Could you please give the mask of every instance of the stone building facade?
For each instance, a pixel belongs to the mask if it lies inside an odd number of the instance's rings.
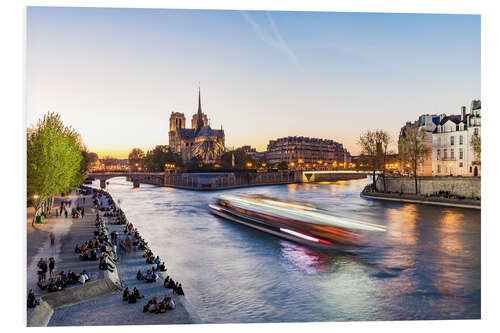
[[[319,164],[332,166],[334,164],[337,166],[345,165],[347,168],[351,162],[351,155],[341,144],[332,140],[321,139],[317,138],[299,137],[287,137],[269,141],[267,148],[266,157],[268,163],[273,164],[281,162],[293,163],[296,165],[302,164],[307,165]]]
[[[204,163],[215,163],[226,150],[225,145],[225,134],[223,129],[212,129],[209,124],[207,115],[202,112],[201,103],[201,94],[199,90],[198,99],[198,112],[192,118],[191,122],[192,128],[186,128],[186,119],[183,113],[176,112],[172,112],[170,116],[169,145],[171,149],[182,157],[183,163],[187,162],[196,156]]]

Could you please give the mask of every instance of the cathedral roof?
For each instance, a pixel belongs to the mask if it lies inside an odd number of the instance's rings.
[[[187,139],[191,139],[195,137],[195,129],[179,128],[178,130],[181,137],[182,138]]]
[[[201,128],[196,135],[196,137],[202,137],[200,136],[211,137],[222,137],[224,134],[223,130],[214,130],[209,126],[205,126]]]

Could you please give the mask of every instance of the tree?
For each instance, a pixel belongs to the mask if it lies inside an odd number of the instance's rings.
[[[165,164],[167,163],[174,164],[178,166],[182,163],[181,158],[179,154],[173,152],[168,146],[164,145],[157,145],[152,151],[148,151],[144,159],[144,165],[148,171],[156,172],[160,172],[165,170]]]
[[[425,130],[417,127],[407,127],[404,131],[404,136],[401,140],[401,148],[400,152],[402,163],[406,164],[406,163],[410,164],[414,176],[415,182],[415,193],[418,194],[418,179],[417,170],[418,166],[422,163],[425,158],[431,151],[429,147],[424,144]]]
[[[133,148],[129,155],[128,154],[129,165],[131,169],[136,171],[142,166],[145,155],[143,151],[139,148]]]
[[[473,149],[475,155],[475,159],[480,163],[481,157],[481,137],[476,133],[474,133],[471,139],[471,145]]]
[[[282,171],[287,170],[288,170],[288,166],[287,162],[283,161],[282,161],[277,164],[277,169]]]
[[[79,135],[70,127],[65,126],[62,122],[58,114],[51,113],[47,113],[35,126],[27,130],[27,192],[28,198],[33,198],[32,202],[35,208],[35,216],[33,222],[38,214],[41,206],[50,199],[53,199],[54,193],[66,192],[83,182],[87,175],[85,167],[82,163],[82,151],[86,150]]]
[[[234,169],[246,169],[247,163],[252,163],[253,166],[255,166],[255,162],[253,158],[249,155],[245,153],[242,149],[238,149],[224,153],[221,157],[221,161],[224,168],[229,169],[233,169],[232,161],[234,155]]]
[[[383,166],[385,156],[383,155],[387,153],[387,147],[390,142],[390,136],[385,131],[381,130],[368,130],[361,134],[358,143],[361,148],[361,153],[363,157],[363,163],[364,161],[372,172],[373,184],[374,188],[376,185],[376,181],[375,177],[376,171],[382,169],[385,171],[385,165]]]
[[[376,132],[377,150],[377,154],[382,157],[381,158],[382,176],[384,188],[384,192],[387,192],[386,181],[386,169],[387,157],[390,153],[388,149],[389,144],[393,141],[392,140],[389,134],[385,131],[381,130],[377,130]]]

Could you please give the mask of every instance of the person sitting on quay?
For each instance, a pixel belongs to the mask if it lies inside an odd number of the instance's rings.
[[[59,291],[59,289],[56,285],[54,279],[50,279],[50,281],[47,287],[47,290],[49,293]]]
[[[139,269],[136,276],[137,278],[137,280],[143,280],[144,278],[144,277],[140,269]]]
[[[156,256],[155,260],[154,258],[154,263],[158,265],[161,263],[161,258],[160,260],[159,256]]]
[[[85,284],[87,282],[88,278],[82,271],[79,276],[79,283],[81,284]]]
[[[145,297],[142,295],[140,295],[139,290],[135,287],[134,286],[133,293],[135,295],[136,299],[141,299]]]
[[[92,249],[90,253],[90,260],[94,261],[98,260],[97,254],[95,250],[96,249]]]
[[[175,293],[180,296],[184,296],[183,287],[182,289],[182,285],[180,282],[175,290]]]
[[[91,279],[91,274],[85,270],[82,271],[84,272],[82,272],[86,278],[86,282],[90,281]]]
[[[37,283],[37,287],[38,286],[40,290],[46,290],[48,285],[46,282],[42,281],[38,281]]]
[[[158,303],[156,299],[156,297],[153,297],[144,308],[144,312],[149,312],[154,313],[158,311]]]
[[[101,256],[98,268],[101,270],[110,270],[108,271],[113,272],[114,267],[108,263],[107,263],[105,255],[104,255],[102,256]]]
[[[89,255],[87,250],[84,251],[84,252],[80,254],[79,259],[83,261],[85,261],[89,260]]]
[[[55,283],[56,287],[60,290],[65,290],[67,288],[67,284],[66,283],[59,274],[55,279]]]
[[[163,280],[163,287],[168,288],[168,284],[170,280],[170,278],[167,274],[167,278],[166,276],[165,280]]]
[[[175,283],[173,279],[171,278],[170,278],[167,288],[169,289],[173,289],[175,287]]]
[[[167,310],[168,306],[166,302],[165,303],[165,299],[164,299],[158,304],[158,308],[157,313],[165,313]]]
[[[171,297],[165,296],[165,301],[167,304],[167,309],[170,310],[171,310],[175,309],[176,305],[174,301]]]
[[[128,303],[131,304],[136,303],[137,301],[137,297],[135,293],[134,292],[132,293],[128,296]]]
[[[157,266],[158,270],[159,270],[163,272],[166,272],[167,270],[167,269],[164,262],[162,262],[159,266],[158,264],[158,268]]]
[[[130,288],[126,287],[123,292],[122,296],[122,300],[124,301],[128,301],[129,295],[129,289]]]
[[[28,293],[27,302],[27,307],[30,308],[34,308],[38,305],[40,304],[40,300],[36,298],[35,294],[34,293],[33,289],[30,289]]]
[[[79,277],[71,270],[69,270],[67,275],[68,279],[68,281],[70,284],[74,284],[78,283]]]

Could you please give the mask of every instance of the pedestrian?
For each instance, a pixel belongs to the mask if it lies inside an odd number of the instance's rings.
[[[49,274],[51,279],[54,279],[55,277],[55,261],[53,257],[52,256],[49,260]]]
[[[51,246],[54,246],[55,240],[55,236],[53,232],[50,233],[50,238]]]
[[[42,258],[41,267],[41,272],[42,278],[42,282],[45,282],[46,280],[46,275],[48,268],[47,263]]]
[[[64,208],[65,218],[68,218],[68,211],[65,209]]]
[[[84,216],[84,207],[81,207],[81,215],[83,219]]]

